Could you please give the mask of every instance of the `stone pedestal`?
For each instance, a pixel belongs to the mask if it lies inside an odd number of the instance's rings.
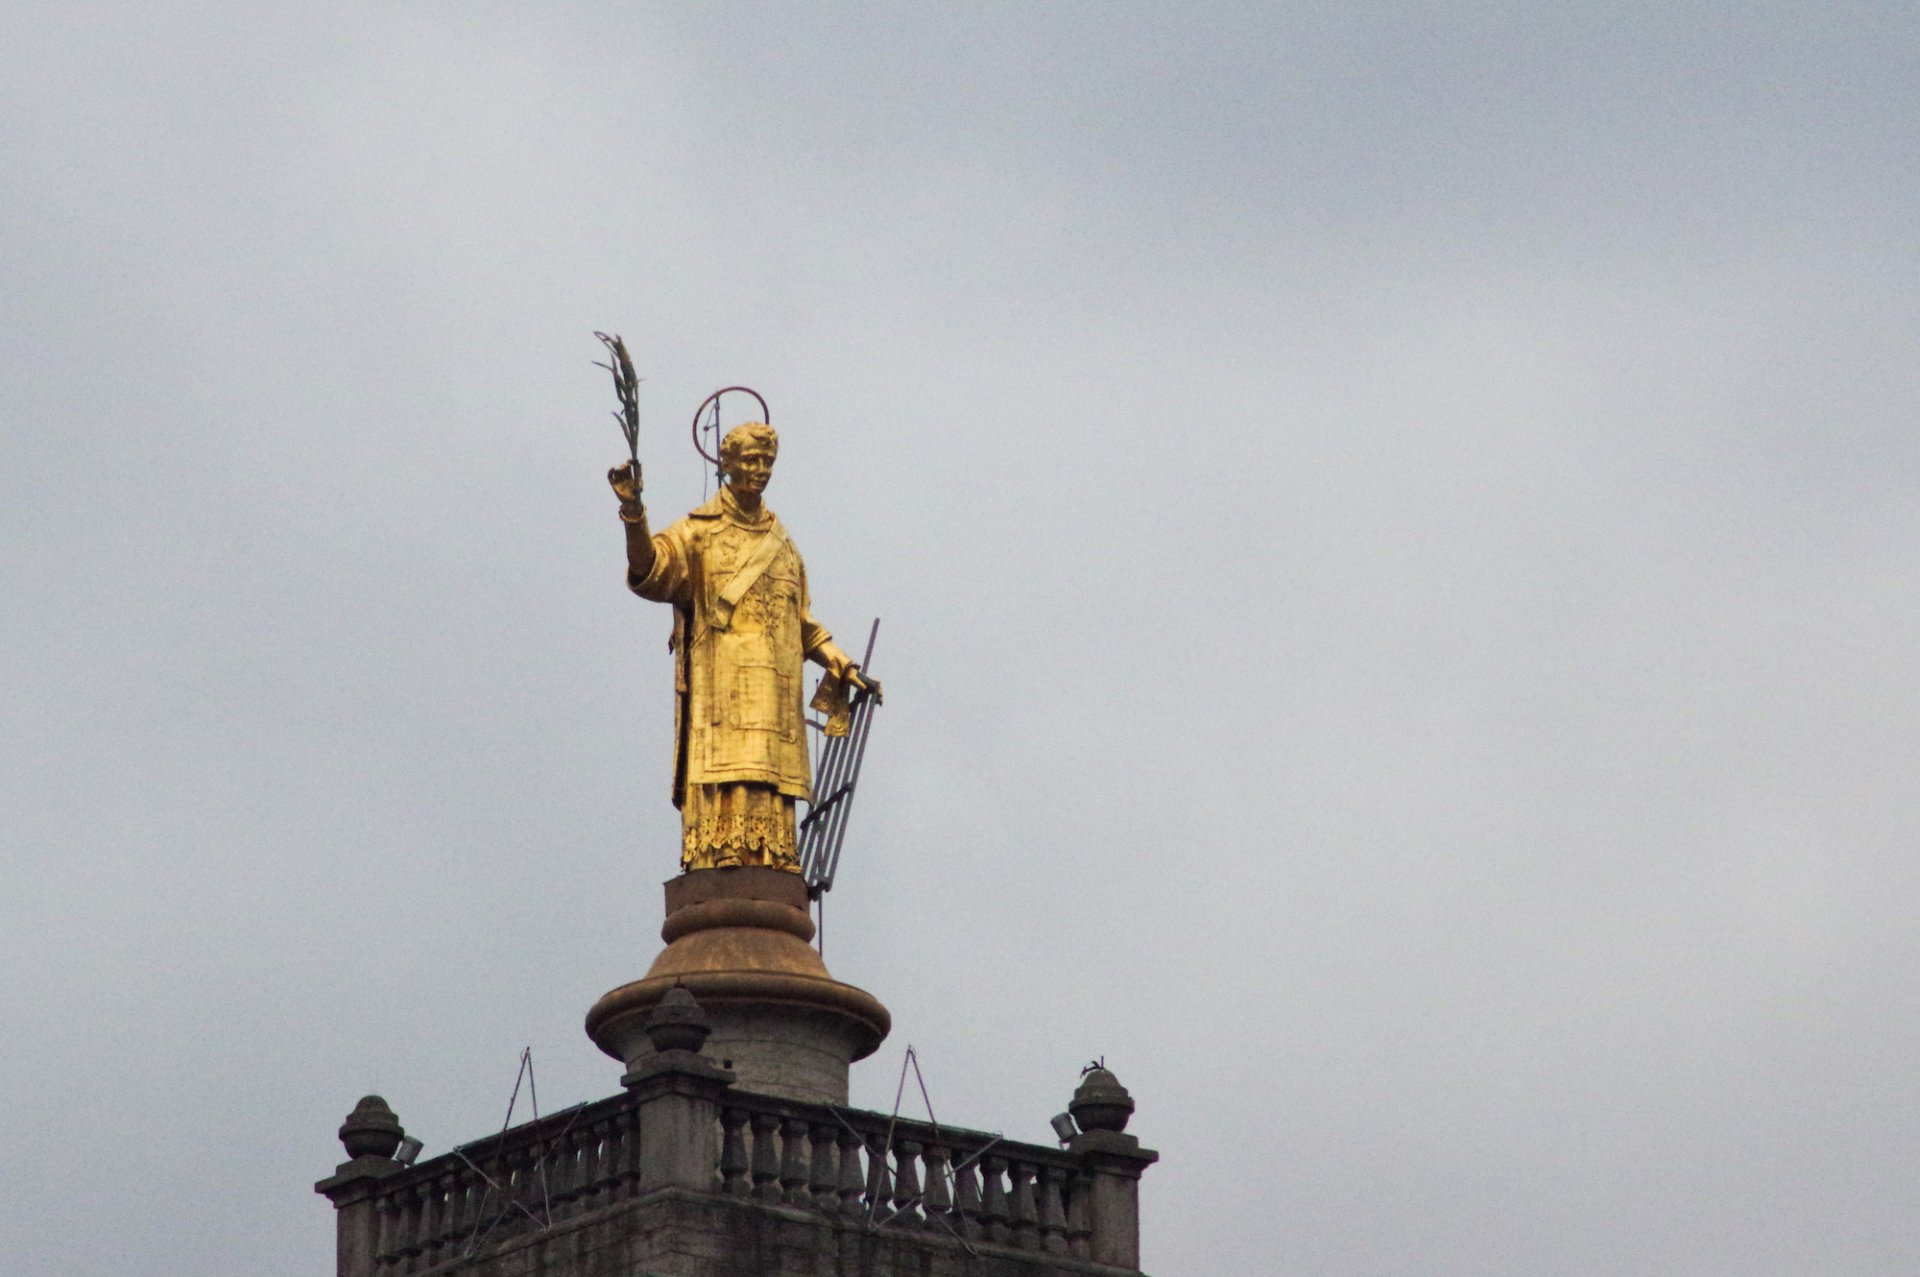
[[[666,917],[661,934],[667,944],[644,977],[602,995],[586,1016],[586,1032],[601,1050],[633,1068],[654,1049],[643,1028],[649,1013],[671,987],[684,983],[710,1019],[713,1028],[703,1053],[734,1073],[742,1089],[796,1100],[845,1105],[848,1094],[848,1065],[876,1051],[890,1029],[890,1014],[873,995],[834,979],[811,942],[814,932],[804,881],[796,874],[756,867],[692,871],[666,883]]]

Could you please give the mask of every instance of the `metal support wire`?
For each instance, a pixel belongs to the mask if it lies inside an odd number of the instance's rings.
[[[476,1210],[475,1225],[464,1255],[472,1255],[494,1229],[517,1210],[545,1232],[552,1227],[551,1196],[546,1163],[564,1141],[588,1106],[582,1103],[572,1106],[573,1115],[559,1132],[543,1141],[546,1146],[533,1166],[539,1177],[542,1212],[537,1215],[468,1156],[467,1150],[485,1141],[479,1139],[451,1150],[486,1183],[487,1188]],[[534,1123],[540,1122],[531,1046],[524,1048],[501,1132],[497,1137],[486,1137],[496,1141],[495,1159],[504,1156],[506,1138],[513,1125],[513,1114],[522,1081],[527,1084]],[[497,1192],[507,1207],[483,1226],[488,1198]]]
[[[877,1150],[869,1139],[847,1120],[839,1106],[827,1105],[841,1124],[860,1141],[870,1161],[884,1168],[888,1154],[892,1151],[894,1130],[897,1125],[907,1072],[911,1068],[921,1093],[936,1140],[942,1139],[914,1047],[908,1045],[903,1060],[901,1075],[883,1146]],[[952,1197],[958,1175],[965,1171],[1003,1140],[1002,1133],[992,1132],[984,1145],[960,1161],[942,1167],[941,1177]],[[905,1210],[924,1205],[926,1193],[924,1185],[922,1190],[883,1217],[878,1216],[879,1200],[870,1197],[865,1225],[869,1232],[875,1232],[889,1224]],[[947,1219],[934,1216],[971,1257],[979,1253],[969,1241],[959,1233]],[[875,1181],[871,1169],[868,1182]]]
[[[941,1123],[933,1114],[933,1098],[927,1094],[927,1081],[920,1071],[920,1053],[909,1046],[900,1063],[900,1084],[893,1094],[893,1116],[887,1117],[887,1136],[879,1148],[849,1122],[837,1104],[828,1104],[829,1109],[866,1151],[867,1161],[885,1168],[888,1154],[893,1153],[893,1128],[900,1122],[900,1100],[906,1096],[906,1070],[914,1070],[914,1081],[920,1085],[920,1097],[927,1108],[927,1125],[931,1125],[935,1141],[941,1140]],[[869,1198],[866,1207],[866,1232],[875,1233],[915,1206],[925,1206],[927,1191],[923,1188],[881,1217],[878,1198]],[[989,1153],[1003,1139],[998,1131],[988,1131],[987,1141],[961,1160],[941,1167],[941,1181],[947,1185],[948,1196],[952,1196],[959,1175]],[[929,1215],[937,1220],[971,1257],[979,1254],[948,1220]],[[874,1173],[868,1170],[868,1181],[874,1181]]]

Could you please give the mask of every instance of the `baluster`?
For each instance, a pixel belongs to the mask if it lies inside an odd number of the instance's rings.
[[[600,1190],[602,1204],[617,1199],[623,1180],[623,1157],[627,1144],[626,1128],[630,1118],[626,1113],[616,1113],[603,1124],[602,1131],[603,1146],[601,1155]]]
[[[510,1189],[508,1181],[510,1168],[503,1156],[496,1155],[491,1157],[482,1157],[480,1164],[485,1168],[491,1183],[483,1185],[484,1193],[479,1203],[478,1221],[482,1230],[486,1229],[500,1212],[504,1203],[510,1199]]]
[[[556,1206],[555,1193],[558,1183],[548,1152],[551,1146],[549,1142],[542,1144],[529,1143],[525,1146],[523,1155],[524,1179],[527,1187],[525,1200],[534,1218],[550,1223]]]
[[[579,1149],[576,1162],[577,1176],[574,1193],[577,1211],[582,1212],[592,1209],[598,1203],[597,1199],[602,1190],[605,1149],[605,1122],[594,1123],[575,1138]]]
[[[471,1190],[471,1214],[468,1224],[468,1232],[472,1234],[485,1230],[505,1198],[504,1189],[495,1187],[476,1175]],[[505,1166],[496,1159],[489,1160],[483,1159],[477,1164],[485,1168],[487,1175],[496,1185],[505,1173]]]
[[[418,1271],[421,1248],[421,1224],[425,1206],[424,1189],[416,1182],[401,1192],[401,1267],[403,1272],[410,1273]]]
[[[896,1145],[896,1172],[892,1195],[893,1221],[898,1226],[911,1228],[920,1226],[922,1221],[917,1209],[920,1200],[919,1165],[920,1144],[910,1140],[901,1140]]]
[[[614,1199],[619,1175],[618,1157],[620,1150],[619,1131],[623,1116],[616,1111],[609,1114],[595,1125],[591,1199],[591,1206],[596,1207],[607,1204]]]
[[[589,1163],[592,1147],[589,1141],[590,1128],[575,1127],[563,1136],[556,1196],[556,1211],[571,1215],[588,1188],[591,1179]]]
[[[579,1198],[582,1210],[592,1209],[597,1203],[596,1199],[602,1191],[604,1179],[604,1161],[606,1149],[607,1120],[602,1118],[592,1123],[581,1136]]]
[[[430,1200],[428,1187],[424,1182],[416,1181],[407,1191],[405,1259],[405,1271],[411,1273],[420,1271],[426,1267],[425,1255],[429,1221]]]
[[[1033,1167],[1025,1162],[1013,1161],[1008,1168],[1012,1184],[1010,1210],[1014,1246],[1022,1248],[1033,1248],[1037,1241],[1035,1230],[1037,1220],[1032,1183]]]
[[[457,1195],[460,1183],[459,1166],[444,1169],[436,1178],[433,1185],[433,1194],[435,1206],[435,1222],[430,1238],[429,1265],[437,1264],[446,1256],[456,1226],[455,1217],[458,1205]]]
[[[592,1123],[583,1136],[579,1167],[578,1200],[582,1211],[592,1210],[598,1203],[594,1200],[603,1189],[606,1123],[603,1119]]]
[[[569,1214],[577,1214],[584,1208],[589,1193],[593,1193],[593,1163],[599,1156],[599,1135],[592,1125],[577,1126],[566,1139],[566,1209]]]
[[[839,1209],[836,1157],[837,1123],[814,1122],[810,1131],[811,1161],[809,1171],[809,1194],[811,1203],[816,1210],[830,1215]]]
[[[1066,1225],[1061,1193],[1061,1182],[1065,1171],[1042,1164],[1037,1173],[1038,1208],[1041,1249],[1052,1254],[1066,1254]]]
[[[609,1116],[602,1129],[603,1148],[601,1156],[601,1179],[599,1204],[604,1205],[618,1198],[623,1179],[623,1161],[627,1144],[626,1128],[632,1119],[628,1113],[617,1112]]]
[[[610,1164],[615,1170],[617,1178],[611,1194],[615,1200],[625,1200],[637,1193],[640,1176],[639,1166],[641,1139],[639,1108],[634,1104],[627,1104],[616,1120],[610,1139]]]
[[[1008,1244],[1012,1236],[1007,1199],[1001,1176],[1007,1164],[1004,1158],[989,1154],[981,1158],[982,1198],[982,1235],[984,1239],[1000,1244]]]
[[[756,1200],[771,1202],[779,1200],[779,1163],[776,1135],[781,1121],[777,1115],[756,1112],[751,1118],[753,1134],[752,1167],[753,1195]]]
[[[509,1170],[504,1158],[498,1156],[490,1157],[483,1156],[478,1164],[484,1167],[491,1182],[482,1184],[476,1212],[476,1221],[483,1230],[491,1223],[509,1197],[507,1181]]]
[[[604,1189],[604,1161],[606,1153],[606,1121],[602,1119],[593,1123],[582,1135],[579,1168],[578,1200],[583,1211],[591,1209],[598,1204],[596,1200]]]
[[[491,1229],[490,1235],[496,1237],[511,1226],[511,1221],[520,1214],[509,1205],[519,1200],[521,1190],[518,1161],[512,1153],[502,1151],[496,1159],[497,1168],[494,1173],[498,1187],[496,1194],[498,1205],[495,1215],[507,1215],[507,1221]],[[489,1219],[489,1224],[493,1224],[495,1220]]]
[[[450,1246],[463,1247],[465,1238],[470,1233],[477,1202],[476,1191],[477,1180],[465,1163],[457,1163],[453,1170],[448,1195],[447,1218],[447,1234]]]
[[[628,1113],[618,1113],[607,1121],[603,1129],[602,1176],[601,1191],[603,1202],[617,1200],[624,1184],[624,1158],[629,1140],[627,1128],[632,1119]]]
[[[568,1192],[569,1180],[567,1169],[569,1146],[561,1142],[556,1136],[529,1148],[535,1164],[535,1192],[540,1195],[541,1204],[534,1207],[535,1213],[551,1220],[561,1217]]]
[[[492,1222],[507,1211],[507,1202],[512,1202],[515,1189],[513,1182],[513,1159],[503,1152],[496,1152],[480,1164],[493,1179],[493,1193],[486,1203],[486,1219],[480,1220],[480,1227],[488,1230],[488,1237],[499,1237],[499,1229]]]
[[[623,1182],[623,1158],[628,1142],[626,1130],[630,1117],[620,1112],[609,1118],[602,1128],[603,1145],[601,1154],[600,1193],[602,1204],[617,1199]]]
[[[391,1268],[394,1262],[397,1245],[397,1203],[390,1193],[375,1199],[375,1240],[373,1249],[377,1267]]]
[[[465,1163],[456,1161],[449,1171],[446,1224],[446,1248],[449,1253],[456,1253],[463,1248],[470,1226],[475,1178]]]
[[[804,1205],[807,1199],[808,1165],[804,1143],[808,1124],[796,1117],[788,1117],[781,1123],[782,1153],[780,1177],[781,1201],[789,1205]]]
[[[416,1269],[425,1269],[431,1265],[432,1244],[437,1225],[437,1193],[431,1180],[421,1180],[416,1189],[419,1201],[414,1247],[417,1256]]]
[[[582,1196],[588,1209],[599,1204],[598,1198],[604,1193],[607,1176],[607,1158],[610,1148],[610,1118],[601,1118],[592,1124],[584,1139],[582,1170]]]
[[[891,1183],[889,1159],[893,1154],[893,1149],[884,1147],[875,1151],[870,1149],[868,1156],[868,1174],[865,1204],[868,1219],[876,1221],[886,1215]]]
[[[495,1194],[496,1202],[487,1223],[489,1240],[495,1240],[512,1231],[520,1212],[511,1205],[520,1200],[521,1189],[517,1159],[509,1152],[503,1152],[496,1158],[497,1168],[493,1171],[498,1187]]]
[[[963,1158],[953,1171],[955,1186],[955,1201],[952,1219],[957,1234],[963,1239],[986,1236],[986,1226],[981,1204],[978,1167]]]
[[[948,1166],[949,1154],[945,1148],[937,1144],[929,1144],[925,1152],[925,1181],[924,1214],[929,1225],[944,1224],[949,1228],[953,1227],[952,1197]]]
[[[720,1167],[723,1194],[745,1197],[750,1193],[749,1168],[745,1132],[749,1117],[745,1110],[737,1108],[725,1108],[722,1113],[723,1142]]]
[[[385,1272],[396,1274],[404,1271],[405,1218],[405,1189],[388,1189],[383,1204],[381,1231],[381,1263]]]
[[[1070,1257],[1083,1260],[1089,1259],[1091,1230],[1089,1221],[1088,1196],[1091,1189],[1090,1178],[1083,1172],[1075,1172],[1067,1182],[1067,1238]]]
[[[596,1145],[591,1126],[577,1127],[567,1136],[564,1158],[564,1191],[565,1213],[569,1215],[579,1213],[583,1206],[584,1199],[591,1190],[593,1175],[592,1163],[596,1153]],[[560,1211],[560,1204],[556,1200],[556,1212]]]
[[[511,1191],[510,1202],[518,1202],[526,1208],[526,1213],[513,1208],[503,1228],[517,1233],[528,1224],[527,1214],[531,1214],[535,1219],[541,1218],[544,1205],[532,1167],[532,1159],[528,1149],[522,1145],[510,1154],[511,1174],[508,1184]]]
[[[520,1213],[510,1205],[519,1200],[520,1188],[517,1163],[512,1153],[504,1150],[498,1152],[485,1163],[495,1183],[485,1223],[490,1239],[499,1237],[504,1229],[510,1227],[511,1219]],[[507,1216],[507,1223],[499,1222],[501,1216]]]
[[[497,1238],[501,1232],[495,1221],[508,1210],[507,1203],[512,1200],[510,1180],[511,1169],[504,1156],[480,1159],[479,1164],[484,1167],[492,1183],[481,1182],[476,1192],[475,1223],[477,1232],[485,1232],[489,1240]]]
[[[436,1263],[436,1246],[445,1212],[445,1205],[442,1194],[443,1180],[436,1179],[421,1184],[421,1204],[416,1241],[417,1258],[415,1264],[416,1271],[425,1271]]]
[[[424,1236],[425,1267],[431,1267],[441,1262],[452,1226],[454,1175],[450,1169],[443,1168],[433,1178],[429,1187],[430,1199],[430,1224]]]
[[[862,1164],[863,1142],[853,1130],[841,1126],[837,1135],[839,1158],[838,1178],[839,1214],[856,1215],[860,1209],[859,1199],[865,1183],[865,1176]]]
[[[537,1143],[528,1143],[525,1148],[526,1175],[528,1186],[528,1205],[535,1217],[549,1224],[557,1207],[556,1192],[560,1186],[557,1173],[552,1163],[553,1145],[551,1139]]]

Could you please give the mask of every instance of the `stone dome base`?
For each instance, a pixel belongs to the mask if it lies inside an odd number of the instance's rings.
[[[873,1054],[890,1030],[890,1013],[872,994],[834,979],[810,942],[814,933],[804,881],[797,874],[757,867],[689,871],[665,884],[667,914],[661,933],[667,944],[644,977],[604,994],[587,1013],[586,1032],[602,1051],[631,1066],[654,1049],[642,1029],[648,1014],[671,986],[685,984],[714,1027],[702,1053],[734,1072],[741,1089],[804,1101],[846,1104],[849,1063]]]

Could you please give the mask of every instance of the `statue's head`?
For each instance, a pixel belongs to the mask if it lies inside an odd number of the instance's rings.
[[[756,496],[763,492],[770,479],[778,447],[778,436],[771,426],[761,423],[745,423],[734,428],[725,436],[720,447],[721,467],[731,487]]]

